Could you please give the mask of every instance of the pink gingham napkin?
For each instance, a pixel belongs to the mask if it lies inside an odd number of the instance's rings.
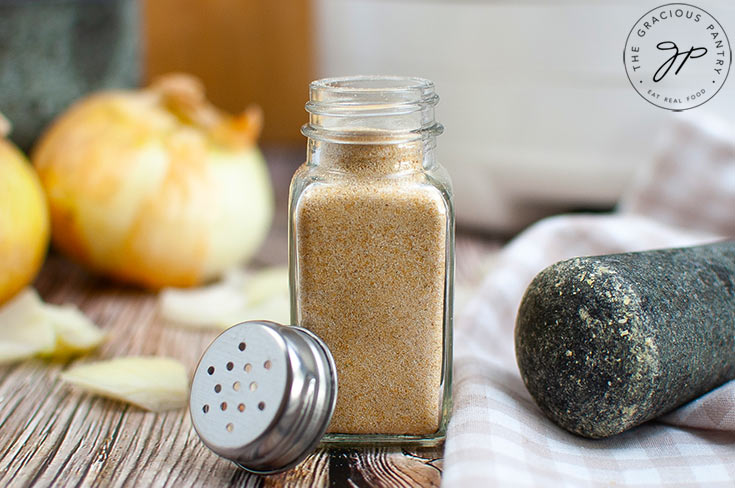
[[[516,312],[525,289],[537,272],[554,262],[576,256],[694,245],[735,236],[735,130],[721,122],[681,117],[663,144],[661,154],[638,177],[613,214],[557,216],[540,221],[521,234],[502,250],[475,296],[457,317],[454,345],[454,410],[446,440],[443,483],[446,487],[499,486],[565,487],[588,486],[735,486],[735,380],[728,383],[661,418],[606,440],[587,440],[560,429],[542,414],[524,387],[515,362],[513,334]]]

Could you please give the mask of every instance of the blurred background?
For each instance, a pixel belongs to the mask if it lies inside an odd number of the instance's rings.
[[[164,72],[185,71],[201,78],[213,103],[234,113],[255,102],[264,109],[263,146],[274,180],[278,200],[283,200],[290,173],[301,161],[305,141],[298,131],[307,118],[303,108],[310,79],[352,74],[390,74],[420,76],[434,80],[441,99],[437,116],[447,129],[438,144],[439,156],[454,180],[459,227],[508,236],[544,215],[572,209],[611,209],[636,170],[657,152],[658,137],[676,117],[716,116],[735,124],[735,82],[729,80],[715,98],[690,113],[674,113],[643,102],[628,83],[621,57],[626,37],[635,20],[662,1],[560,0],[556,1],[440,0],[139,0],[1,0],[0,5],[0,108],[15,124],[13,139],[27,149],[43,126],[77,97],[97,89],[145,84]],[[732,1],[700,0],[696,5],[709,11],[732,36],[735,31],[735,5]]]
[[[680,114],[647,104],[630,85],[621,56],[629,31],[641,16],[664,0],[0,0],[0,264],[0,364],[51,355],[54,361],[30,360],[0,373],[0,487],[27,479],[59,485],[117,478],[144,486],[187,479],[230,485],[251,482],[191,442],[184,414],[149,416],[90,395],[71,394],[58,379],[69,379],[70,354],[133,360],[119,377],[104,365],[88,388],[136,402],[147,389],[129,386],[152,378],[153,397],[173,406],[169,386],[181,385],[180,400],[186,403],[186,367],[191,371],[205,348],[222,328],[249,318],[290,323],[287,215],[289,181],[305,158],[306,140],[301,134],[309,82],[320,77],[377,74],[431,78],[441,99],[436,114],[447,130],[438,139],[438,155],[454,182],[457,216],[455,311],[459,314],[484,280],[488,291],[498,282],[502,293],[483,293],[482,328],[467,323],[500,359],[513,356],[503,328],[511,325],[513,295],[542,261],[593,249],[627,249],[668,236],[666,223],[699,229],[696,221],[735,224],[735,141],[727,130],[714,133],[715,124],[677,124],[696,117],[735,125],[735,73],[710,102]],[[646,235],[648,226],[627,227],[627,219],[604,234],[583,218],[584,233],[565,231],[575,226],[537,226],[502,264],[501,246],[541,217],[565,211],[610,211],[635,178],[666,150],[665,135],[675,138],[663,165],[633,194],[661,215],[662,230]],[[393,466],[402,480],[440,476],[441,448],[425,453],[335,457],[341,476],[380,481]],[[713,15],[735,41],[735,0],[690,0]],[[175,381],[155,370],[143,376],[138,356],[177,359]],[[328,465],[316,458],[302,474],[329,473]],[[299,480],[298,470],[265,483]],[[562,242],[594,234],[593,242]],[[413,464],[417,476],[400,474]],[[699,178],[687,177],[691,163]]]

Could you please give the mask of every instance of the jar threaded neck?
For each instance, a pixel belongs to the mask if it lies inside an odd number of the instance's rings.
[[[440,98],[435,92],[433,82],[422,78],[387,76],[354,76],[316,80],[310,84],[310,99],[306,106],[310,121],[302,127],[302,133],[312,139],[349,143],[373,144],[400,143],[435,136],[443,132],[443,127],[435,121],[434,108]]]

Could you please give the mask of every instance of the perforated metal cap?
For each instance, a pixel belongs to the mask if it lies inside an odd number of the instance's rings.
[[[259,473],[270,473],[284,470],[299,463],[317,444],[324,433],[333,413],[337,392],[337,376],[333,358],[327,347],[317,336],[305,329],[263,321],[250,321],[235,325],[218,336],[210,345],[201,358],[193,378],[190,397],[190,412],[194,427],[204,444],[217,454],[234,462],[248,471]]]

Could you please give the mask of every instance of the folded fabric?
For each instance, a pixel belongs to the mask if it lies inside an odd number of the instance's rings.
[[[564,431],[545,417],[525,389],[515,362],[513,334],[516,313],[524,291],[534,276],[549,264],[572,257],[701,244],[735,236],[735,130],[717,121],[682,118],[664,141],[662,154],[644,170],[621,201],[615,214],[558,216],[541,221],[523,232],[500,252],[493,267],[475,295],[457,317],[454,345],[454,410],[446,440],[443,484],[448,487],[491,486],[733,486],[735,482],[735,381],[731,381],[659,419],[605,440],[587,440]]]

